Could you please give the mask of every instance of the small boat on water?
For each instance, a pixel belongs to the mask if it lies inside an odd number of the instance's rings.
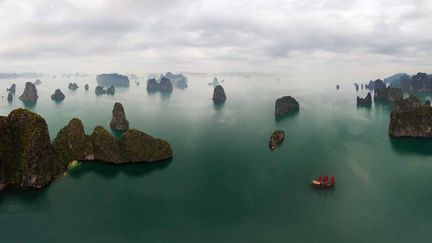
[[[330,181],[327,179],[329,179],[327,175],[323,176],[321,176],[318,178],[313,179],[311,185],[309,185],[315,188],[322,189],[324,189],[331,188],[335,186],[335,180],[334,176],[330,176]]]

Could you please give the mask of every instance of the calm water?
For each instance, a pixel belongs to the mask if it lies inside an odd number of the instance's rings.
[[[213,78],[209,76],[189,76],[189,88],[182,90],[175,89],[171,95],[147,94],[143,80],[138,88],[133,82],[130,88],[117,88],[115,96],[94,96],[95,81],[89,80],[90,91],[84,92],[85,80],[76,80],[80,87],[77,91],[66,90],[69,80],[42,80],[42,84],[37,86],[40,98],[36,106],[29,108],[45,117],[49,125],[51,138],[73,117],[79,117],[84,123],[87,134],[100,124],[108,128],[114,101],[122,102],[131,126],[169,141],[175,151],[173,160],[155,164],[143,164],[118,166],[96,163],[81,164],[43,190],[0,193],[0,242],[315,242],[430,242],[432,225],[432,141],[408,139],[394,140],[388,137],[389,113],[393,107],[388,104],[375,104],[370,108],[357,109],[355,103],[356,92],[351,82],[342,85],[341,90],[336,91],[332,82],[313,82],[319,86],[300,86],[298,80],[276,82],[276,77],[264,77],[220,76],[229,99],[223,106],[214,106],[211,100],[213,88],[207,85]],[[300,103],[300,112],[277,122],[273,117],[275,99],[284,95],[293,95]],[[314,191],[308,185],[311,179],[324,173],[336,175],[337,187],[329,191]],[[283,129],[287,135],[283,145],[271,152],[266,144],[273,129]],[[7,104],[5,92],[5,97],[0,103],[0,115],[6,115],[13,109],[24,105],[16,97],[12,104]],[[55,88],[61,88],[67,98],[57,105],[49,99]],[[22,93],[25,80],[17,80],[17,97]],[[1,80],[0,90],[5,90],[12,81]]]

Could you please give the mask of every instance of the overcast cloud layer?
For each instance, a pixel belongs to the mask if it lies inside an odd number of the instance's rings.
[[[163,72],[169,70],[199,72],[255,71],[264,72],[311,72],[311,67],[318,72],[329,70],[333,72],[379,73],[431,71],[432,46],[432,1],[409,1],[328,0],[294,1],[215,0],[211,1],[187,0],[160,0],[156,1],[84,0],[77,1],[59,0],[55,1],[45,0],[0,0],[0,72],[17,71],[72,72],[76,71],[89,72],[117,71],[122,72]]]

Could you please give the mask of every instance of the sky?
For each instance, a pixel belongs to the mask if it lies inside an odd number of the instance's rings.
[[[173,71],[192,72],[250,72],[289,73],[334,77],[362,77],[389,75],[399,72],[432,72],[432,33],[429,29],[432,25],[432,0],[375,1],[363,0],[305,0],[301,1],[279,0],[258,1],[254,0],[214,0],[210,1],[192,0],[155,0],[149,1],[121,0],[0,0],[0,72],[21,72],[25,71],[46,72],[116,72],[140,73]]]

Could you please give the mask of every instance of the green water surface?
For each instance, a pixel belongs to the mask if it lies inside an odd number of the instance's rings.
[[[211,99],[213,88],[207,84],[214,77],[205,75],[189,75],[189,88],[183,90],[175,89],[171,95],[151,94],[146,93],[144,79],[138,87],[133,82],[129,88],[117,88],[115,96],[94,96],[95,78],[85,80],[47,79],[37,87],[40,97],[36,105],[28,108],[42,115],[48,123],[51,138],[74,117],[80,117],[88,134],[97,124],[108,128],[114,102],[120,101],[124,106],[130,125],[154,136],[169,140],[175,154],[172,160],[153,164],[114,165],[98,163],[85,163],[76,167],[44,189],[33,191],[8,191],[0,193],[0,242],[432,242],[432,141],[411,139],[393,140],[388,135],[389,114],[393,104],[373,104],[371,108],[357,108],[355,102],[356,93],[351,82],[342,85],[341,90],[336,91],[334,83],[316,81],[306,85],[296,80],[263,76],[221,76],[228,98],[224,105],[214,106]],[[292,95],[300,102],[300,112],[280,120],[274,118],[274,100],[284,95]],[[6,115],[13,109],[25,106],[16,96],[11,104],[7,103],[5,89],[13,82],[17,82],[17,96],[21,94],[26,80],[1,80],[0,87],[1,93],[4,97],[0,102],[0,115]],[[337,185],[333,190],[317,191],[309,187],[310,179],[323,174],[335,175]],[[282,145],[272,152],[267,146],[269,137],[274,129],[284,129],[286,138]],[[54,102],[49,98],[56,88],[61,88],[67,98],[61,103]],[[66,90],[68,81],[77,82],[80,87],[77,91]],[[90,83],[90,91],[84,91],[85,82]],[[366,96],[366,91],[359,91],[360,96]],[[422,95],[424,101],[430,95]]]

